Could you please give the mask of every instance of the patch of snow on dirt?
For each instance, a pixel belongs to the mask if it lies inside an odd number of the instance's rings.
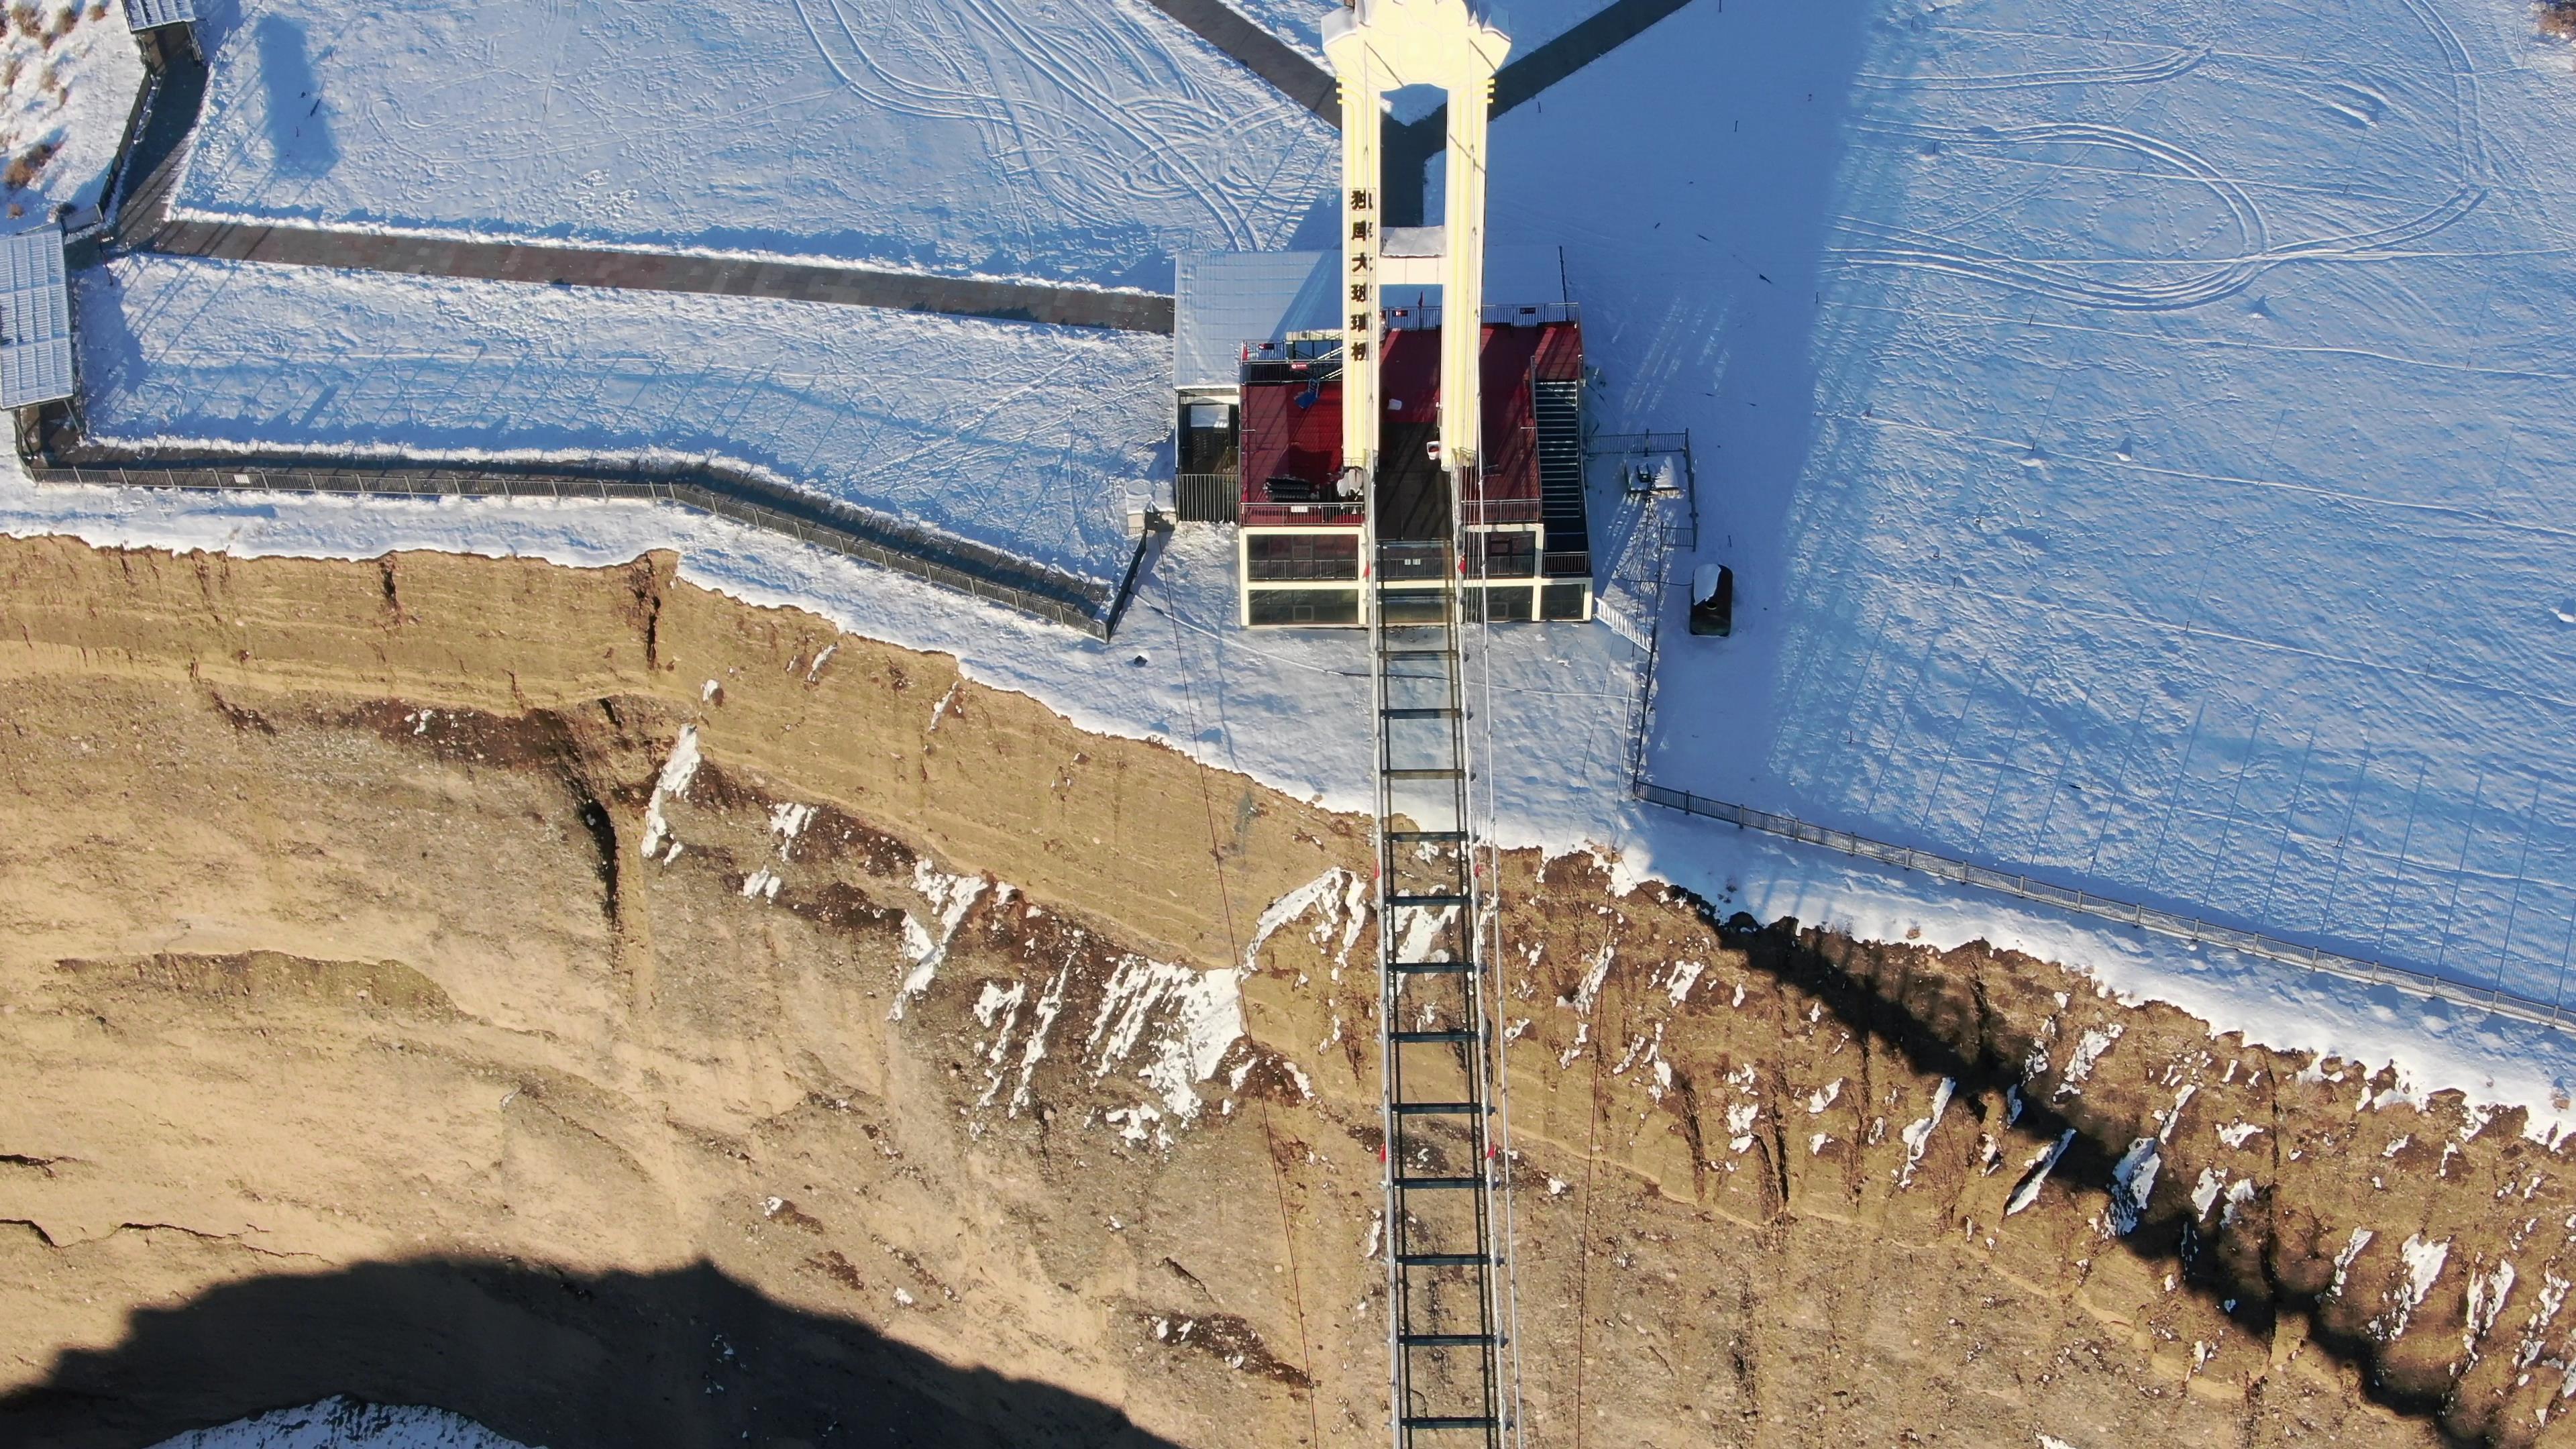
[[[1906,1159],[1898,1170],[1896,1181],[1900,1189],[1909,1187],[1933,1133],[1941,1122],[1954,1095],[1956,1084],[1953,1078],[1945,1076],[1936,1087],[1929,1113],[1900,1130],[1900,1138],[1906,1149]]]
[[[2010,1217],[2030,1207],[2035,1201],[2051,1172],[2065,1153],[2076,1135],[2074,1129],[2067,1129],[2053,1144],[2044,1149],[2032,1159],[2024,1177],[2007,1202],[2004,1215]]]
[[[1572,1000],[1573,1009],[1580,1015],[1588,1016],[1596,1003],[1614,959],[1615,943],[1606,941],[1599,949],[1581,981]]]
[[[904,977],[888,1016],[889,1021],[902,1021],[910,1002],[929,988],[964,917],[987,886],[983,879],[942,872],[926,860],[916,860],[912,884],[937,912],[938,931],[935,935],[908,911],[904,914],[904,951],[913,964]]]
[[[189,1431],[159,1443],[154,1449],[527,1449],[520,1444],[456,1414],[430,1407],[375,1405],[343,1396],[300,1407],[275,1410],[220,1426]]]
[[[1451,960],[1450,948],[1436,946],[1440,936],[1457,920],[1458,908],[1454,906],[1428,907],[1396,907],[1401,914],[1403,935],[1396,948],[1398,960],[1412,962]]]
[[[1259,954],[1272,937],[1292,922],[1320,908],[1321,916],[1314,935],[1321,946],[1338,924],[1344,930],[1340,956],[1345,959],[1363,923],[1348,902],[1361,893],[1352,889],[1366,885],[1355,873],[1336,866],[1272,902],[1256,920],[1250,941],[1243,954],[1243,970],[1256,975],[1260,969]]]
[[[1726,1113],[1726,1121],[1730,1135],[1729,1146],[1732,1153],[1741,1154],[1753,1145],[1752,1129],[1759,1115],[1759,1103],[1748,1101],[1729,1107]]]
[[[1122,959],[1107,984],[1084,1050],[1093,1054],[1093,1077],[1104,1077],[1136,1051],[1149,1027],[1160,1025],[1160,1033],[1150,1045],[1150,1059],[1136,1075],[1157,1091],[1173,1117],[1185,1122],[1194,1119],[1202,1105],[1194,1084],[1211,1080],[1229,1047],[1245,1034],[1238,971],[1232,968],[1205,971],[1130,955]]]
[[[2109,1221],[2114,1235],[2125,1236],[2134,1232],[2143,1218],[2162,1164],[2159,1140],[2155,1137],[2136,1138],[2114,1166]]]
[[[1706,968],[1706,963],[1694,960],[1676,961],[1672,966],[1666,981],[1666,989],[1673,1003],[1678,1006],[1684,1003],[1694,985]]]
[[[2054,1096],[2061,1098],[2075,1094],[2090,1077],[2098,1060],[2125,1032],[2124,1024],[2114,1023],[2104,1027],[2087,1029],[2080,1039],[2062,1074]]]
[[[2516,1281],[2516,1270],[2510,1260],[2504,1260],[2488,1273],[2471,1272],[2467,1297],[2468,1310],[2463,1342],[2471,1364],[2478,1358],[2478,1345],[2492,1329],[2506,1302]]]
[[[777,847],[781,861],[789,858],[795,841],[817,813],[814,806],[789,803],[780,803],[772,807],[768,819],[769,830],[777,839]]]
[[[1059,971],[1037,1005],[1035,1018],[1021,1057],[1018,1082],[1007,1107],[1007,1115],[1014,1117],[1030,1106],[1033,1073],[1045,1056],[1048,1036],[1060,1013],[1069,973],[1068,969]]]
[[[665,843],[671,841],[671,832],[665,809],[667,802],[684,796],[700,763],[697,726],[688,724],[681,729],[658,777],[648,803],[641,848],[644,859],[651,860],[659,856]]]
[[[2383,1342],[2393,1341],[2406,1331],[2413,1313],[2422,1305],[2446,1263],[2451,1244],[2449,1239],[2430,1239],[2413,1233],[2399,1248],[2405,1275],[2390,1289],[2387,1310],[2371,1319],[2371,1326]]]
[[[2339,1297],[2343,1292],[2351,1265],[2374,1238],[2374,1232],[2367,1228],[2354,1228],[2345,1245],[2336,1255],[2327,1296]],[[2206,1210],[2204,1206],[2201,1210],[2205,1216]]]

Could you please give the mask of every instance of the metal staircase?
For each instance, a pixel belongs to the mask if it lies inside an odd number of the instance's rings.
[[[1511,1317],[1509,1270],[1500,1253],[1509,1223],[1497,1223],[1497,1189],[1506,1166],[1497,1148],[1492,1056],[1497,1046],[1485,1012],[1485,893],[1469,799],[1470,768],[1454,541],[1377,542],[1372,529],[1368,614],[1372,645],[1378,863],[1376,887],[1382,984],[1386,1249],[1389,1274],[1392,1427],[1396,1447],[1480,1445],[1500,1449],[1516,1415],[1506,1368]]]
[[[1551,554],[1569,554],[1589,550],[1585,495],[1584,446],[1581,430],[1581,382],[1537,380],[1532,382],[1534,418],[1540,475],[1544,550]]]

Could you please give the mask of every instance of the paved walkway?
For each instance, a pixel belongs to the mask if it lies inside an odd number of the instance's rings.
[[[1506,63],[1496,74],[1491,116],[1498,117],[1534,98],[1682,8],[1690,0],[1612,0],[1604,8],[1548,42]],[[1386,225],[1420,225],[1424,219],[1427,163],[1445,149],[1445,105],[1412,123],[1387,127],[1383,139],[1382,207]]]
[[[311,228],[163,220],[141,240],[148,250],[170,254],[450,277],[772,298],[1166,334],[1171,331],[1173,302],[1170,296],[928,276],[831,265],[528,244],[391,236]]]
[[[1301,104],[1337,128],[1340,116],[1339,89],[1335,77],[1295,48],[1254,24],[1221,0],[1150,0],[1150,3],[1238,61],[1291,100]]]

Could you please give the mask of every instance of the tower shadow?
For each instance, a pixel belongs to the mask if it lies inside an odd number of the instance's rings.
[[[703,1262],[663,1273],[576,1273],[513,1259],[429,1258],[229,1282],[176,1305],[135,1311],[122,1343],[61,1353],[44,1382],[0,1398],[0,1443],[40,1449],[135,1449],[185,1431],[344,1394],[367,1402],[444,1407],[522,1443],[560,1449],[626,1449],[630,1446],[918,1446],[1090,1445],[1153,1449],[1170,1442],[1136,1428],[1119,1409],[1058,1387],[949,1364],[851,1320],[784,1305]]]

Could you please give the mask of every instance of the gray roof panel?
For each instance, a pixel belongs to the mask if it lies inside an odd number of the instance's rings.
[[[13,408],[72,397],[76,387],[62,233],[51,225],[0,238],[0,407]]]
[[[192,0],[122,0],[130,30],[137,32],[171,24],[194,23],[196,16]]]
[[[1280,252],[1276,253],[1198,253],[1177,255],[1174,324],[1174,381],[1176,388],[1233,388],[1240,382],[1240,351],[1246,342],[1283,340],[1291,331],[1332,330],[1338,326],[1338,252]]]

